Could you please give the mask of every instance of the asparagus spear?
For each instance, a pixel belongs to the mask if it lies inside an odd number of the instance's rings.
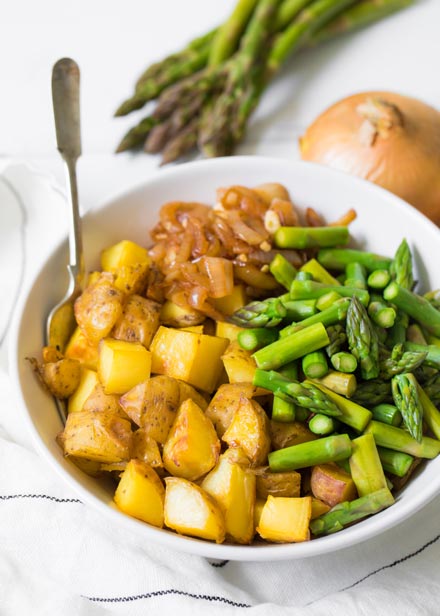
[[[374,419],[393,426],[399,427],[402,422],[402,416],[400,412],[395,405],[385,403],[381,403],[371,408],[371,411]]]
[[[408,341],[404,343],[404,347],[406,351],[416,353],[424,353],[425,357],[424,361],[426,365],[435,368],[440,369],[440,348],[435,345],[422,345]]]
[[[273,392],[278,396],[286,400],[313,411],[332,416],[339,416],[341,413],[338,408],[328,396],[312,383],[301,383],[287,379],[280,374],[274,371],[267,371],[256,369],[254,377],[253,384]]]
[[[285,227],[281,226],[275,233],[274,238],[275,245],[280,248],[297,249],[305,249],[315,247],[324,247],[347,244],[349,237],[348,227],[344,226],[310,227]]]
[[[394,303],[397,307],[405,312],[427,330],[436,336],[440,336],[440,311],[436,310],[425,298],[410,291],[400,286],[395,282],[391,282],[384,291],[384,298],[388,301]]]
[[[126,133],[117,147],[116,152],[118,153],[139,147],[144,143],[146,138],[153,128],[158,124],[158,120],[157,120],[151,116],[147,116],[137,125]]]
[[[316,259],[312,258],[302,265],[300,269],[301,272],[306,272],[310,273],[315,281],[335,286],[339,286],[340,285],[339,281],[328,272]]]
[[[331,357],[331,363],[335,370],[342,372],[351,373],[355,371],[357,367],[357,361],[356,357],[352,354],[344,351],[335,353]]]
[[[211,44],[208,61],[208,65],[216,66],[231,56],[238,46],[242,34],[245,29],[248,22],[258,3],[258,0],[238,0],[231,15],[217,31],[215,36]]]
[[[349,459],[350,473],[357,489],[359,496],[363,496],[388,487],[374,438],[371,434],[365,434],[352,440],[352,453]]]
[[[312,379],[315,378],[320,378],[324,376],[328,373],[328,364],[325,355],[322,351],[318,350],[307,354],[303,356],[302,361],[302,369],[305,376]]]
[[[406,335],[406,339],[411,342],[421,345],[427,345],[428,342],[422,329],[417,323],[413,323],[407,328]]]
[[[399,374],[412,372],[426,360],[428,353],[425,351],[403,351],[403,344],[393,346],[392,355],[380,360],[380,377],[385,380],[390,379],[394,376]]]
[[[315,323],[290,335],[280,339],[265,347],[257,351],[252,355],[258,367],[265,370],[276,369],[285,364],[306,354],[319,349],[327,345],[329,341],[325,328],[321,323]]]
[[[367,279],[367,283],[369,287],[376,289],[383,289],[387,286],[391,279],[390,273],[388,269],[376,269],[370,273]]]
[[[426,391],[417,383],[417,391],[419,398],[423,411],[423,417],[428,427],[435,436],[436,438],[440,440],[440,412],[433,403],[428,396]]]
[[[405,342],[406,338],[406,334],[409,322],[409,318],[407,314],[400,310],[396,310],[396,317],[393,325],[387,333],[386,345],[391,348],[395,346],[396,344]]]
[[[279,284],[283,286],[289,291],[291,284],[295,278],[297,271],[295,267],[280,253],[277,254],[272,261],[269,266],[270,271]]]
[[[377,449],[382,466],[385,472],[390,473],[399,477],[403,477],[408,471],[413,463],[414,459],[411,455],[382,447],[377,447]]]
[[[366,290],[340,285],[329,285],[310,280],[306,281],[293,280],[290,291],[290,295],[292,299],[316,299],[332,291],[334,291],[344,297],[358,297],[361,302],[365,305],[368,305],[369,299],[369,294]]]
[[[338,417],[338,420],[347,425],[360,432],[365,429],[372,416],[370,411],[351,400],[331,390],[315,380],[313,382],[329,399],[333,401],[341,413]],[[307,380],[302,384],[308,384]]]
[[[368,306],[368,314],[374,323],[380,327],[386,328],[390,328],[394,325],[396,317],[396,310],[384,302],[376,296],[371,296],[371,300]]]
[[[376,492],[371,493],[349,502],[346,501],[335,506],[328,512],[311,521],[310,526],[310,530],[315,536],[332,533],[341,530],[347,525],[380,511],[394,503],[394,498],[388,488],[384,488]]]
[[[278,340],[278,332],[274,328],[270,329],[266,328],[255,328],[253,329],[249,329],[239,332],[237,339],[240,346],[244,349],[250,351],[255,351]]]
[[[317,313],[316,305],[317,301],[315,300],[288,300],[282,302],[286,310],[286,320],[293,321],[301,321],[314,315]]]
[[[314,277],[313,276],[310,272],[304,271],[299,271],[295,276],[294,280],[299,281],[308,281],[313,280]]]
[[[434,458],[440,453],[440,441],[426,436],[423,436],[420,442],[413,438],[407,431],[400,428],[388,425],[384,423],[373,420],[371,420],[364,433],[370,433],[373,435],[377,445],[383,447],[398,451],[404,452],[416,457],[429,459]]]
[[[391,263],[391,258],[381,256],[373,253],[359,250],[349,249],[323,248],[318,252],[317,259],[325,268],[332,270],[344,270],[349,263],[356,261],[365,267],[367,271],[371,272],[377,269],[388,269]]]
[[[356,378],[353,374],[349,374],[331,370],[325,376],[319,379],[314,379],[315,382],[325,386],[328,389],[343,396],[348,397],[352,396],[356,389],[357,384],[356,382]]]
[[[351,442],[349,438],[346,434],[342,434],[327,437],[281,449],[269,453],[268,457],[270,470],[273,472],[289,471],[325,463],[338,461],[349,457],[352,450]]]
[[[337,324],[327,327],[327,333],[329,337],[330,341],[326,348],[327,355],[331,358],[334,354],[340,352],[341,348],[345,343],[347,339],[344,326]]]
[[[255,301],[250,303],[236,311],[230,318],[233,323],[242,327],[266,327],[270,328],[279,325],[287,313],[286,309],[284,305],[283,296],[276,298],[270,298],[263,301]]]
[[[347,264],[345,269],[346,275],[344,285],[363,289],[367,289],[367,280],[366,269],[360,262],[355,261]]]
[[[314,434],[321,436],[327,436],[331,434],[335,431],[336,427],[336,421],[331,417],[319,413],[314,415],[309,419],[308,423],[308,427],[310,431]]]
[[[360,405],[369,407],[392,400],[390,381],[384,381],[380,379],[372,379],[372,380],[360,383],[358,383],[355,391],[351,398]]]
[[[278,395],[274,395],[272,409],[272,420],[282,422],[291,422],[295,421],[296,415],[296,411],[295,404],[282,398]]]
[[[424,383],[423,388],[424,391],[433,404],[436,406],[440,403],[440,372],[437,372],[433,375]]]
[[[280,331],[280,338],[283,338],[309,326],[317,323],[321,323],[326,327],[335,325],[346,318],[348,307],[350,302],[350,298],[343,298],[332,306],[324,310],[304,319],[297,323],[292,323],[291,325],[287,326]],[[329,345],[331,341],[329,337]]]
[[[358,29],[369,25],[379,20],[412,4],[415,0],[362,0],[353,6],[347,9],[329,23],[324,26],[314,34],[309,42],[310,47],[330,40],[347,32],[351,32]]]
[[[411,373],[403,373],[393,377],[391,382],[393,399],[402,416],[404,424],[413,438],[419,442],[421,441],[423,434],[422,428],[423,414],[423,408],[420,401],[417,388],[418,386],[416,379]]]
[[[366,310],[359,300],[355,297],[353,297],[348,308],[346,326],[348,342],[350,350],[360,363],[361,374],[365,380],[375,379],[379,374],[379,348],[377,334],[369,318]]]
[[[403,288],[411,290],[414,284],[412,261],[412,255],[406,239],[403,239],[396,252],[390,268],[392,276],[397,284]]]

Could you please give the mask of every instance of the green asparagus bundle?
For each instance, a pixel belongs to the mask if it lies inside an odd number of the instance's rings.
[[[353,296],[347,314],[347,335],[349,347],[352,353],[359,360],[362,375],[365,380],[373,379],[378,377],[380,369],[379,364],[379,347],[377,334],[370,320],[366,310],[357,297]]]
[[[248,120],[272,78],[291,55],[302,49],[313,46],[374,22],[410,4],[414,0],[238,0],[235,9],[223,25],[192,41],[183,49],[148,67],[138,79],[133,95],[119,106],[115,115],[124,115],[141,108],[150,101],[157,100],[157,104],[151,113],[125,135],[117,148],[118,152],[140,147],[145,143],[145,149],[150,152],[162,151],[164,163],[178,159],[197,146],[206,156],[217,156],[231,153],[244,136]]]

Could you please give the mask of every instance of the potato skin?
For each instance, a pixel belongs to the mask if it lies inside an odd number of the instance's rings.
[[[317,439],[318,437],[311,432],[302,422],[291,422],[287,423],[281,422],[276,422],[271,419],[270,424],[271,441],[273,449],[276,450]]]
[[[106,463],[120,462],[129,460],[132,441],[132,434],[130,422],[111,412],[80,411],[69,415],[61,438],[65,454]]]
[[[268,495],[283,497],[300,497],[301,481],[301,474],[295,471],[274,473],[267,470],[263,469],[259,473],[260,469],[256,469],[256,485],[257,497],[261,499],[267,499]]]
[[[65,358],[54,362],[45,363],[37,368],[44,383],[52,394],[59,399],[64,399],[70,397],[76,390],[80,382],[81,374],[81,365],[76,359]]]
[[[263,408],[255,401],[241,396],[239,405],[228,428],[221,439],[231,447],[240,447],[249,459],[252,466],[261,466],[267,463],[267,457],[271,446],[269,428],[269,420]]]
[[[313,467],[311,474],[311,489],[314,497],[324,502],[332,507],[341,502],[353,500],[357,497],[357,491],[351,476],[341,468],[334,464],[321,464]]]
[[[129,342],[138,342],[148,348],[155,333],[159,325],[160,304],[137,295],[133,295],[128,298],[123,310],[123,313],[116,323],[111,334],[115,339],[122,340]]]
[[[124,295],[114,284],[114,277],[112,273],[103,272],[95,283],[87,287],[81,295],[75,300],[74,311],[76,320],[82,332],[92,345],[97,345],[101,339],[106,337],[110,332],[122,314],[122,304],[124,299]]]
[[[243,397],[249,399],[255,394],[256,388],[250,383],[227,383],[220,386],[211,400],[206,410],[206,414],[212,421],[219,437],[221,438],[228,428],[237,409],[240,404],[240,398]]]

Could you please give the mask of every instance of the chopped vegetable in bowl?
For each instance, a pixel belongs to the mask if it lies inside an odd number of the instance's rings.
[[[115,502],[121,511],[154,526],[219,543],[250,544],[256,537],[275,543],[301,542],[338,531],[393,504],[395,493],[406,483],[420,460],[436,457],[440,451],[439,372],[440,316],[436,292],[419,295],[415,290],[410,246],[404,239],[391,257],[352,248],[347,223],[354,218],[353,211],[329,225],[313,210],[298,212],[283,185],[269,184],[251,189],[239,186],[218,190],[216,206],[177,202],[165,204],[152,234],[153,244],[149,249],[125,239],[102,251],[100,272],[91,272],[86,288],[75,304],[76,327],[65,349],[44,348],[42,362],[32,360],[45,385],[54,395],[67,400],[68,420],[58,439],[66,457],[91,476],[109,475],[115,482]]]

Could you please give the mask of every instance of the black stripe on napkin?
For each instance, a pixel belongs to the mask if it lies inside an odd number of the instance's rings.
[[[253,607],[251,605],[234,601],[221,596],[200,594],[196,594],[176,589],[167,589],[165,590],[160,590],[133,596],[113,597],[89,597],[85,596],[83,597],[93,602],[108,603],[119,603],[130,602],[138,600],[170,595],[177,595],[205,601],[223,603],[234,607],[245,608]]]
[[[13,495],[0,495],[0,500],[5,501],[15,499],[43,499],[48,500],[59,503],[78,503],[83,504],[81,500],[73,498],[58,498],[50,495],[42,494],[15,494]]]

